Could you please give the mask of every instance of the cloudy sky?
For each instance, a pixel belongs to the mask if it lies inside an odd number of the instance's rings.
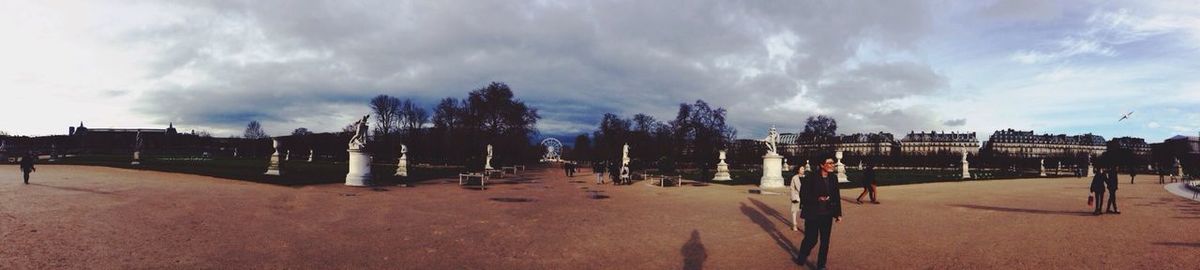
[[[1177,134],[1196,135],[1200,130],[1200,1],[733,1],[723,0],[601,1],[26,1],[0,0],[0,89],[6,113],[0,113],[0,131],[23,135],[65,134],[68,126],[83,122],[90,127],[162,127],[172,122],[183,131],[205,130],[220,136],[239,135],[248,121],[260,120],[269,134],[284,135],[298,127],[334,132],[368,111],[368,98],[380,94],[411,98],[429,107],[442,97],[459,97],[494,80],[508,83],[523,100],[541,110],[540,132],[552,135],[591,132],[603,113],[646,113],[663,120],[672,119],[679,103],[700,99],[729,110],[729,120],[743,138],[761,137],[772,124],[787,132],[802,129],[804,118],[820,113],[835,117],[842,133],[884,131],[898,133],[920,130],[980,132],[982,140],[994,130],[1007,128],[1074,134],[1093,132],[1108,137],[1133,135],[1157,142]],[[1122,113],[1136,111],[1130,120],[1116,122]]]

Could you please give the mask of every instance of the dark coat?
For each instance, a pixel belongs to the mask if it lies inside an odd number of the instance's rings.
[[[35,157],[31,156],[26,156],[21,159],[20,166],[21,170],[27,172],[34,170],[34,161]]]
[[[805,178],[801,183],[801,218],[805,218],[821,216],[836,217],[840,217],[842,213],[840,191],[837,185],[837,173],[831,173],[826,177],[821,177],[819,172],[814,172],[810,176]],[[824,196],[829,196],[828,202],[821,202],[818,198]]]
[[[1109,172],[1105,180],[1106,185],[1108,190],[1117,190],[1118,188],[1118,174],[1114,172]]]
[[[1094,176],[1090,187],[1090,191],[1097,193],[1101,193],[1105,191],[1105,185],[1109,178],[1107,173],[1102,173]]]

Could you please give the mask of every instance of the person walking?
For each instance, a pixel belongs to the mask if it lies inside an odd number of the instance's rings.
[[[843,219],[842,215],[840,191],[837,186],[837,177],[834,168],[834,159],[830,157],[825,159],[821,166],[821,171],[805,178],[801,187],[801,218],[805,219],[805,230],[800,252],[802,262],[807,263],[807,258],[819,240],[820,244],[816,268],[825,270],[829,246],[832,224],[835,221],[839,222]]]
[[[34,161],[36,158],[31,151],[21,158],[20,169],[23,173],[24,184],[29,184],[30,173],[36,171],[36,169],[34,166]]]
[[[879,204],[876,197],[876,190],[877,186],[876,179],[876,174],[875,169],[873,164],[871,164],[866,166],[864,173],[863,192],[857,197],[856,202],[861,205],[863,197],[869,194],[870,201],[874,204]]]
[[[800,193],[802,184],[801,183],[805,176],[805,166],[797,166],[796,173],[791,179],[790,193],[791,201],[791,205],[792,231],[799,231],[798,224],[801,207],[800,203],[801,197]]]
[[[1106,204],[1106,213],[1120,214],[1117,208],[1116,199],[1116,195],[1115,194],[1118,188],[1118,182],[1116,170],[1110,171],[1106,182],[1108,193],[1108,200]]]
[[[604,162],[600,161],[595,161],[597,162],[593,162],[593,166],[592,167],[593,171],[596,175],[596,184],[604,184],[604,176],[606,168],[605,167]]]
[[[1094,194],[1095,209],[1092,215],[1100,215],[1102,214],[1101,210],[1104,203],[1104,199],[1105,185],[1109,176],[1104,169],[1097,167],[1096,169],[1096,173],[1092,180],[1090,188],[1090,192]]]

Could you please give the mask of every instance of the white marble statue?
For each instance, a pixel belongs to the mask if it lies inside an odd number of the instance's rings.
[[[279,138],[272,138],[273,144],[273,149],[275,150],[270,158],[267,170],[264,174],[267,175],[282,175],[282,170],[280,162],[282,156],[286,159],[286,155],[282,154],[281,143]]]
[[[394,176],[408,177],[407,163],[407,159],[406,155],[407,151],[407,146],[401,143],[401,147],[400,151],[401,155],[398,159],[396,173],[395,171]]]
[[[719,158],[723,163],[726,158],[726,151],[724,150],[720,150],[719,153]]]
[[[491,164],[490,161],[492,160],[493,156],[493,148],[491,144],[486,145],[486,157],[485,166],[484,168],[489,170],[494,169]]]
[[[356,128],[355,132],[348,145],[349,149],[364,149],[367,141],[367,133],[369,129],[368,124],[367,126],[369,115],[365,115],[362,119],[355,122],[354,125]]]
[[[773,126],[768,132],[768,136],[763,140],[766,145],[768,154],[777,154],[777,145],[779,134],[775,127]]]
[[[623,147],[622,162],[622,166],[626,166],[630,163],[629,152],[629,145],[624,143]]]
[[[142,139],[140,131],[138,131],[135,136],[135,140],[134,149],[137,150],[141,150],[143,147],[143,139]]]

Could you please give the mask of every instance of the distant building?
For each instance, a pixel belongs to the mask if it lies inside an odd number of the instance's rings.
[[[956,154],[965,150],[970,154],[975,155],[979,153],[980,144],[974,132],[964,133],[951,132],[951,133],[940,132],[919,133],[911,132],[899,141],[899,147],[902,155],[917,156]]]
[[[105,152],[124,151],[133,148],[139,133],[143,139],[143,147],[148,149],[161,148],[171,143],[170,137],[178,134],[172,123],[166,128],[87,128],[82,121],[78,127],[69,127],[68,134],[70,148],[81,149],[91,152]]]
[[[1129,150],[1133,155],[1134,159],[1140,162],[1147,162],[1150,160],[1151,152],[1150,146],[1142,138],[1130,137],[1121,137],[1117,138],[1114,138],[1107,143],[1107,149],[1109,151],[1118,149]]]
[[[1102,136],[1087,134],[1070,136],[1063,134],[1054,135],[1046,134],[1037,135],[1032,131],[1024,131],[1009,129],[996,131],[991,136],[984,144],[981,151],[995,157],[1022,158],[1086,158],[1087,155],[1098,156],[1106,152],[1106,142]]]
[[[1196,168],[1200,165],[1200,137],[1177,135],[1160,143],[1150,144],[1153,161],[1160,168],[1166,169],[1168,171],[1174,171],[1175,163],[1177,159],[1186,172],[1190,172],[1194,175],[1200,168]]]
[[[896,142],[892,134],[883,132],[877,133],[860,133],[849,135],[844,135],[839,138],[839,143],[836,149],[844,152],[845,155],[864,156],[889,156],[900,151],[898,142]]]
[[[781,134],[780,147],[782,155],[789,156],[809,156],[827,154],[832,151],[843,151],[843,156],[888,156],[898,152],[898,146],[892,134],[883,132],[877,133],[859,133],[848,135],[842,135],[831,138],[806,137],[793,133],[787,133]]]

